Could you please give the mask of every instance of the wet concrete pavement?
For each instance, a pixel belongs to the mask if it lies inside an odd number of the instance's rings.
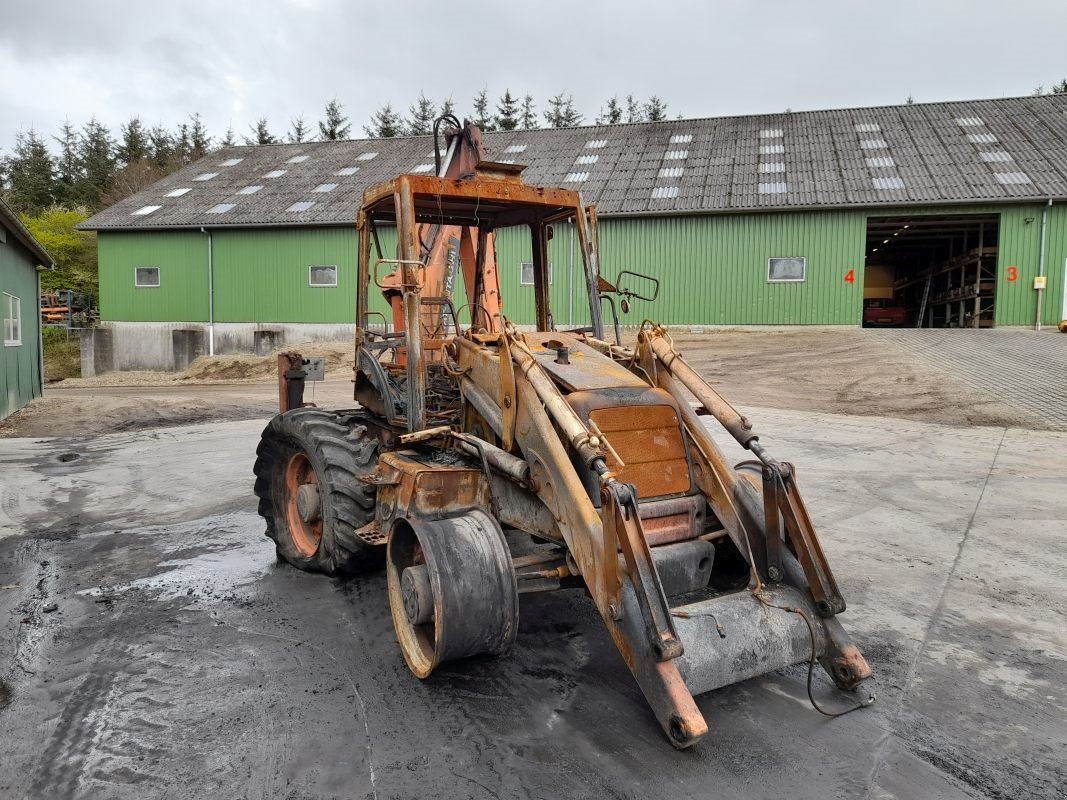
[[[90,798],[632,798],[781,797],[804,798],[1064,798],[1067,742],[1067,493],[1063,492],[1067,435],[991,428],[967,429],[863,418],[753,409],[765,445],[799,467],[800,483],[850,607],[843,618],[874,667],[877,705],[834,721],[809,708],[800,666],[699,697],[713,733],[694,749],[678,753],[668,745],[586,599],[578,592],[523,597],[519,643],[508,657],[450,664],[424,683],[412,678],[395,647],[382,574],[340,582],[278,565],[253,506],[250,468],[261,422],[234,422],[78,439],[0,441],[0,798]],[[815,688],[828,706],[840,701],[821,672]]]

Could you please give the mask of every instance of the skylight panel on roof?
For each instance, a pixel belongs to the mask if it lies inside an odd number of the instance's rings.
[[[854,130],[858,133],[869,133],[878,132],[882,129],[878,123],[858,123],[854,124]]]
[[[287,170],[283,169],[275,169],[277,170],[272,170],[264,174],[263,178],[271,178],[271,179],[280,177],[286,174]]]
[[[875,189],[882,190],[896,190],[906,188],[903,179],[899,177],[892,176],[890,177],[876,177],[872,178],[872,184]]]
[[[262,185],[251,185],[243,188],[237,192],[237,194],[244,195],[249,195],[254,194],[262,189]]]
[[[785,150],[783,144],[773,144],[771,145],[763,145],[759,147],[759,152],[764,155],[777,154],[782,154]]]
[[[758,183],[757,190],[759,194],[777,194],[786,193],[788,189],[786,182],[776,182],[772,183]]]
[[[505,152],[512,153],[519,153],[523,152],[527,149],[528,145],[526,144],[513,144],[505,148]]]
[[[231,166],[235,166],[240,163],[245,159],[242,158],[231,158],[220,162],[219,166],[229,167]]]
[[[292,157],[287,160],[287,163],[301,163],[308,160],[311,157],[303,153]]]
[[[356,160],[364,161],[368,161],[373,159],[378,156],[378,152],[365,152],[358,156]]]
[[[588,149],[594,149],[601,148],[605,147],[607,143],[607,139],[588,140],[584,146],[584,147]]]
[[[1011,154],[1005,151],[983,151],[979,153],[982,160],[988,162],[1009,162],[1013,160],[1013,158]]]
[[[349,176],[353,175],[359,171],[361,167],[355,166],[349,166],[341,169],[337,171],[336,175],[341,176]]]
[[[761,173],[782,173],[786,171],[786,166],[784,162],[765,162],[758,165],[758,171]]]
[[[1007,185],[1028,184],[1033,183],[1031,179],[1026,173],[1020,172],[1010,172],[1006,173],[994,173],[994,177],[1002,184]]]
[[[759,132],[759,138],[779,138],[783,137],[783,133],[782,129],[764,129]]]
[[[680,192],[680,187],[675,186],[654,187],[651,195],[652,199],[668,199],[678,197]]]
[[[411,170],[414,173],[427,173],[432,172],[435,168],[435,164],[419,164]]]
[[[896,166],[895,161],[892,157],[885,156],[883,157],[872,157],[866,159],[866,163],[869,168],[892,168]]]
[[[888,143],[883,139],[862,139],[859,146],[863,149],[883,149],[888,148]]]
[[[228,212],[235,207],[235,203],[220,203],[207,210],[207,214],[220,214]]]
[[[330,192],[335,189],[339,185],[336,183],[322,183],[315,187],[312,191],[318,193],[325,193]]]
[[[315,204],[314,201],[301,201],[294,203],[285,210],[288,212],[303,212],[308,210]]]
[[[205,181],[210,180],[219,174],[216,172],[211,172],[209,173],[202,173],[198,175],[191,180],[195,181]]]
[[[688,156],[688,150],[670,150],[665,153],[664,158],[666,160],[685,160]]]
[[[982,119],[978,117],[964,117],[962,118],[957,118],[956,123],[962,127],[973,127],[982,126],[984,123]]]
[[[131,215],[142,216],[148,215],[160,209],[163,206],[157,205],[146,205],[135,211],[131,213]]]
[[[669,167],[660,169],[658,175],[659,178],[677,178],[682,176],[684,172],[684,167]]]
[[[583,182],[587,180],[589,176],[589,172],[570,172],[563,179],[564,182]]]
[[[693,134],[675,134],[670,137],[669,144],[687,144],[691,142],[693,138]]]
[[[187,187],[181,188],[174,189],[166,193],[166,197],[179,197],[191,191],[191,188]]]
[[[997,139],[995,135],[991,133],[983,133],[979,134],[969,134],[966,138],[971,142],[977,144],[987,144],[996,143]]]
[[[574,164],[591,164],[596,163],[599,159],[599,155],[582,155],[577,157]]]

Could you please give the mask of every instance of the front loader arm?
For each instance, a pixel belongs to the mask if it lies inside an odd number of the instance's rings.
[[[530,483],[553,517],[555,531],[535,532],[548,538],[562,537],[616,646],[640,686],[656,717],[676,747],[689,747],[707,733],[707,725],[683,679],[675,660],[684,652],[642,528],[633,487],[620,482],[607,468],[597,436],[587,428],[519,338],[510,335],[508,345],[494,352],[464,342],[460,343],[460,363],[478,390],[504,404],[500,375],[509,371],[501,369],[498,359],[509,353],[514,365],[515,443],[530,466]],[[602,512],[598,513],[575,469],[564,440],[601,479]],[[489,424],[502,427],[501,417],[497,416]]]

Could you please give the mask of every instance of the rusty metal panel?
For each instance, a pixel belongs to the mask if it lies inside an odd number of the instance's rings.
[[[691,484],[685,447],[676,413],[670,405],[655,406],[625,406],[601,408],[592,411],[589,416],[601,430],[624,463],[621,467],[614,456],[608,455],[608,465],[618,476],[622,482],[634,484],[640,497],[655,497],[689,492]]]

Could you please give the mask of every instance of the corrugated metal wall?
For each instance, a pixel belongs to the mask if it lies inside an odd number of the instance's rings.
[[[9,233],[0,243],[0,303],[4,292],[21,300],[21,345],[6,347],[0,337],[0,420],[42,394],[42,378],[40,371],[40,339],[37,278],[35,258]],[[0,321],[6,309],[0,308]]]
[[[357,235],[355,229],[326,228],[322,229],[264,229],[251,234],[242,230],[221,231],[214,234],[215,314],[218,322],[355,322]],[[309,285],[309,268],[313,265],[337,265],[338,286],[334,287],[313,287]]]
[[[611,219],[601,221],[601,272],[612,281],[621,270],[629,269],[661,279],[660,299],[653,304],[636,301],[625,322],[639,322],[647,316],[666,323],[737,324],[859,324],[862,295],[865,215],[856,211],[703,217]],[[572,246],[571,226],[557,225],[550,249],[554,270],[552,299],[556,324],[582,324],[589,318],[577,242]],[[519,287],[519,263],[530,260],[529,236],[523,231],[507,231],[498,236],[498,253],[507,314],[527,322],[533,317],[533,287]],[[807,259],[807,279],[802,283],[769,283],[766,276],[768,258],[802,256]],[[844,278],[853,269],[854,284]],[[573,315],[570,301],[573,292]]]
[[[998,274],[996,304],[996,321],[998,325],[1033,325],[1036,320],[1037,291],[1034,287],[1034,279],[1039,273],[1042,215],[1046,210],[1043,206],[1019,206],[1001,209],[1000,249],[998,255]],[[1048,280],[1043,301],[1042,324],[1054,325],[1059,322],[1063,303],[1065,262],[1067,262],[1067,205],[1053,206],[1047,214],[1045,269]],[[1009,268],[1015,266],[1017,279],[1011,282]]]
[[[198,232],[109,233],[98,234],[100,311],[102,319],[141,322],[179,321],[206,322],[208,318],[207,236]],[[160,267],[160,287],[135,287],[135,268],[140,266]]]
[[[611,281],[622,268],[646,273],[662,280],[660,299],[654,305],[638,301],[623,322],[637,323],[646,316],[671,324],[860,324],[866,223],[869,216],[1000,212],[1001,216],[997,322],[1002,325],[1032,325],[1040,235],[1041,205],[1011,206],[890,209],[602,220],[601,225],[602,273]],[[354,228],[220,230],[213,233],[216,319],[221,322],[351,322],[354,318],[356,235]],[[200,233],[103,233],[99,234],[101,305],[104,320],[149,321],[207,321],[207,237]],[[553,267],[552,299],[554,319],[559,326],[583,325],[589,320],[583,274],[573,225],[556,225],[549,252]],[[497,254],[507,317],[521,324],[534,320],[533,287],[520,285],[521,264],[532,259],[528,229],[508,229],[497,233]],[[1049,216],[1046,268],[1049,278],[1043,318],[1049,325],[1059,320],[1067,255],[1067,205],[1054,206]],[[768,283],[768,257],[806,257],[808,278],[802,283]],[[311,264],[337,264],[339,285],[333,288],[309,287],[307,270]],[[135,289],[133,277],[135,266],[160,266],[160,289]],[[394,255],[395,237],[389,228],[380,232],[386,257]],[[377,290],[371,289],[372,309],[387,310]],[[1007,282],[1007,266],[1017,266],[1018,280]],[[854,269],[854,283],[844,279]]]

